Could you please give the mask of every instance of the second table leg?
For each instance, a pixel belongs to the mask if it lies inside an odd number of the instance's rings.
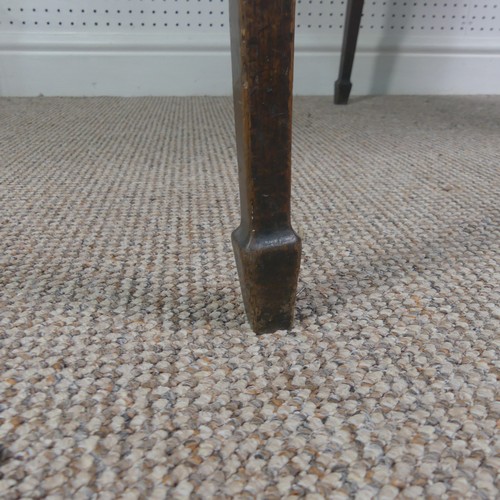
[[[345,23],[343,43],[341,51],[341,58],[339,72],[339,77],[335,83],[334,100],[334,104],[347,104],[350,94],[352,86],[351,80],[351,76],[356,48],[363,8],[364,0],[348,0]]]

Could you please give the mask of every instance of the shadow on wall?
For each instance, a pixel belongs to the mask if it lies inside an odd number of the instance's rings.
[[[402,14],[402,6],[394,2],[388,2],[387,7],[384,13],[384,25],[383,33],[378,46],[376,49],[377,53],[375,60],[373,76],[369,93],[377,95],[385,95],[389,93],[391,88],[393,78],[399,55],[399,48],[407,37],[411,19],[413,3],[408,2],[404,7],[404,10]],[[404,22],[396,22],[396,17],[404,15]],[[363,16],[362,21],[362,25],[368,21]]]

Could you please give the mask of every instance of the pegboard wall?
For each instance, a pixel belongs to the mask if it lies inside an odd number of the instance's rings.
[[[228,30],[228,0],[2,0],[0,7],[0,31],[59,32],[122,32],[222,32]],[[361,30],[374,32],[451,33],[457,32],[492,35],[500,33],[500,1],[488,0],[444,1],[428,2],[368,0],[365,4]],[[341,32],[347,0],[297,0],[296,19],[298,32],[321,33]]]
[[[231,93],[231,66],[229,40],[228,0],[0,0],[0,95],[227,95]],[[500,0],[438,0],[434,1],[384,0],[365,0],[361,29],[353,75],[353,94],[457,94],[500,93]],[[347,0],[296,0],[295,94],[331,94],[338,67]]]

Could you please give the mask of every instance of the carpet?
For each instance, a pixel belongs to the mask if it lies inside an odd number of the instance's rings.
[[[231,98],[0,98],[0,496],[4,498],[138,499],[227,498],[380,498],[497,498],[500,465],[498,375],[500,316],[500,96],[465,97],[356,97],[345,107],[333,107],[331,97],[299,97],[294,102],[293,225],[304,241],[295,328],[257,337],[246,324],[229,234],[238,225],[239,209]]]

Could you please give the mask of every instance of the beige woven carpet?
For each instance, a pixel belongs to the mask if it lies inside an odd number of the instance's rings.
[[[1,463],[0,496],[4,499],[29,498],[107,499],[222,498],[451,498],[489,499],[498,496],[498,348],[500,321],[500,97],[399,97],[354,99],[348,107],[336,107],[326,98],[296,98],[294,137],[294,227],[305,237],[296,324],[292,331],[256,337],[245,322],[229,236],[239,219],[231,98],[45,98],[0,100],[1,182],[0,281]]]

